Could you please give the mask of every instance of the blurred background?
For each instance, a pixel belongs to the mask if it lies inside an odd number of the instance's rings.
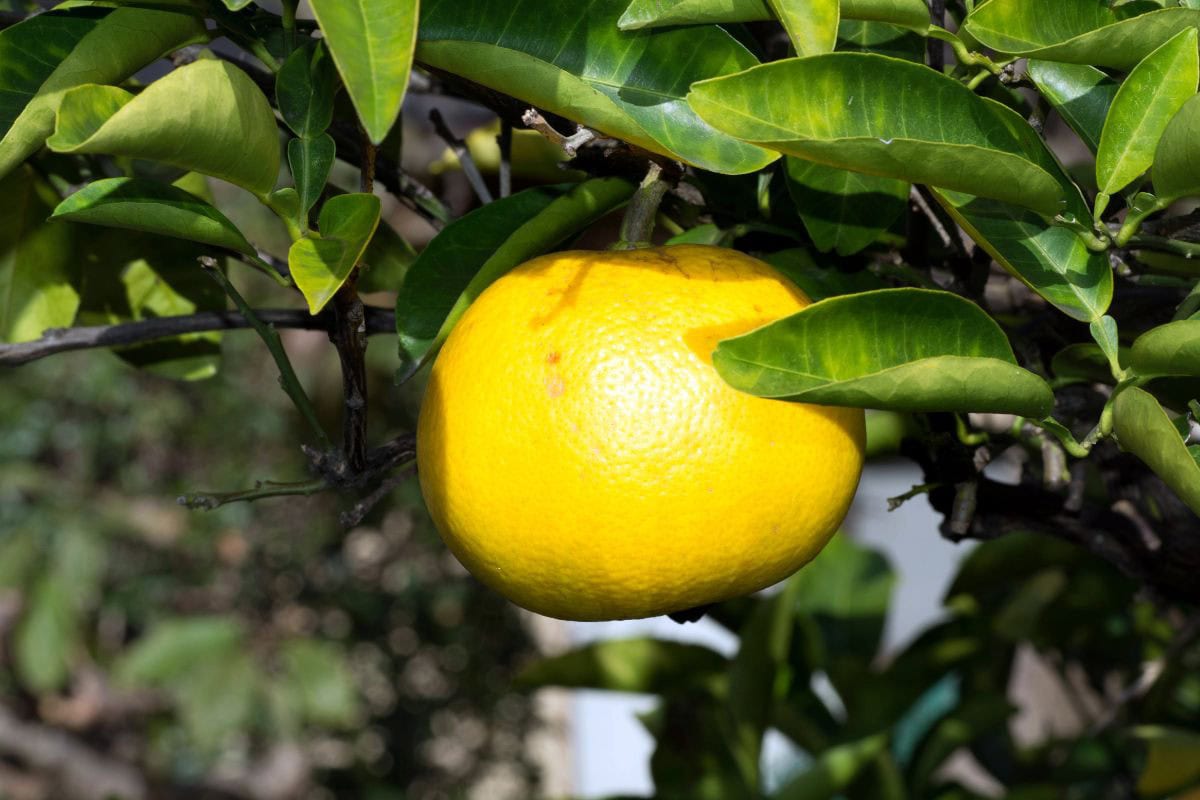
[[[411,478],[348,532],[337,521],[349,499],[321,494],[188,512],[174,501],[181,493],[246,489],[256,481],[304,479],[303,431],[256,336],[239,331],[220,337],[220,355],[165,367],[148,349],[59,355],[0,375],[0,797],[4,800],[105,800],[110,797],[275,800],[415,800],[632,797],[739,798],[732,775],[761,769],[763,790],[784,798],[1071,798],[1182,797],[1199,779],[1200,708],[1200,623],[1186,611],[1147,594],[1105,564],[1063,543],[1020,533],[976,546],[950,543],[920,492],[890,512],[888,503],[922,481],[916,466],[900,457],[901,437],[915,422],[894,416],[872,416],[872,458],[844,530],[812,569],[761,597],[722,604],[698,622],[563,623],[522,612],[469,577],[437,539]],[[461,215],[476,202],[466,179],[427,120],[435,104],[456,134],[468,138],[488,179],[494,182],[495,118],[466,103],[415,91],[403,116],[403,166]],[[414,428],[423,378],[394,389],[395,337],[371,338],[370,431],[376,442]],[[337,426],[342,390],[336,356],[323,333],[289,331],[284,344],[329,427]],[[207,188],[256,246],[285,258],[287,234],[241,190],[212,181]],[[403,242],[369,280],[377,288],[391,287],[435,231],[420,216],[393,202],[385,216]],[[515,186],[568,179],[548,142],[521,132],[516,145]],[[237,273],[253,305],[282,303],[275,285],[244,270]],[[1015,483],[1022,478],[1023,450],[996,457],[988,474]],[[577,246],[603,246],[615,237],[616,220],[601,221]],[[758,191],[724,179],[703,189],[728,198]],[[750,234],[739,246],[770,251],[796,243]],[[730,746],[749,717],[764,739]],[[107,299],[85,297],[85,312],[106,320]],[[712,224],[727,231],[737,225],[736,209],[719,211]],[[130,276],[137,265],[117,261],[90,265]],[[367,302],[387,307],[392,295],[380,290]]]

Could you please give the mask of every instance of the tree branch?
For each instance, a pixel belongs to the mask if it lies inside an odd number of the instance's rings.
[[[430,111],[429,118],[437,134],[447,145],[456,156],[463,173],[471,187],[482,204],[491,203],[494,199],[465,141],[454,135],[447,124],[439,109],[435,108]]]
[[[60,353],[87,349],[128,346],[187,334],[251,328],[251,323],[238,311],[207,311],[186,315],[162,317],[107,325],[47,329],[39,340],[0,345],[0,367],[15,367]],[[282,309],[257,309],[254,313],[261,321],[278,329],[330,330],[330,319],[328,314],[313,316],[304,310]],[[394,312],[390,309],[370,306],[365,308],[367,335],[395,333]]]

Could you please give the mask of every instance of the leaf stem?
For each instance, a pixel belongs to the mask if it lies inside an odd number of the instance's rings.
[[[284,50],[285,58],[293,52],[295,45],[296,23],[296,15],[298,0],[281,0],[282,27],[284,32]]]
[[[224,290],[244,317],[260,336],[268,348],[280,372],[281,384],[302,416],[311,428],[318,442],[322,447],[331,448],[332,444],[318,419],[315,409],[303,388],[289,360],[278,333],[274,327],[261,321],[219,267],[215,259],[203,255],[199,260],[201,265]]]
[[[1119,246],[1125,246],[1137,232],[1145,219],[1152,214],[1165,209],[1169,204],[1148,193],[1140,192],[1134,197],[1124,221],[1115,238],[1115,243]]]
[[[651,161],[647,174],[629,202],[620,229],[618,242],[610,249],[617,250],[627,250],[652,246],[652,237],[659,206],[669,187],[668,183],[662,178],[662,168],[657,162]]]

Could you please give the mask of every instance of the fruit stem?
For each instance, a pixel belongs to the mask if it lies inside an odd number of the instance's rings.
[[[612,246],[612,250],[626,250],[637,249],[651,246],[659,206],[669,187],[668,183],[662,177],[662,167],[657,163],[651,160],[648,172],[628,204],[620,229],[618,241]]]

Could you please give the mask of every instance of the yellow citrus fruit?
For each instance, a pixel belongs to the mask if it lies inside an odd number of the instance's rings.
[[[863,460],[863,411],[759,399],[726,386],[711,364],[716,342],[801,310],[810,300],[769,265],[731,250],[704,246],[678,246],[620,252],[562,252],[535,259],[505,275],[482,293],[453,329],[433,367],[418,426],[418,459],[421,488],[436,525],[450,549],[476,577],[523,607],[549,616],[581,620],[638,618],[686,609],[757,591],[788,576],[815,556],[843,519],[855,491]]]

